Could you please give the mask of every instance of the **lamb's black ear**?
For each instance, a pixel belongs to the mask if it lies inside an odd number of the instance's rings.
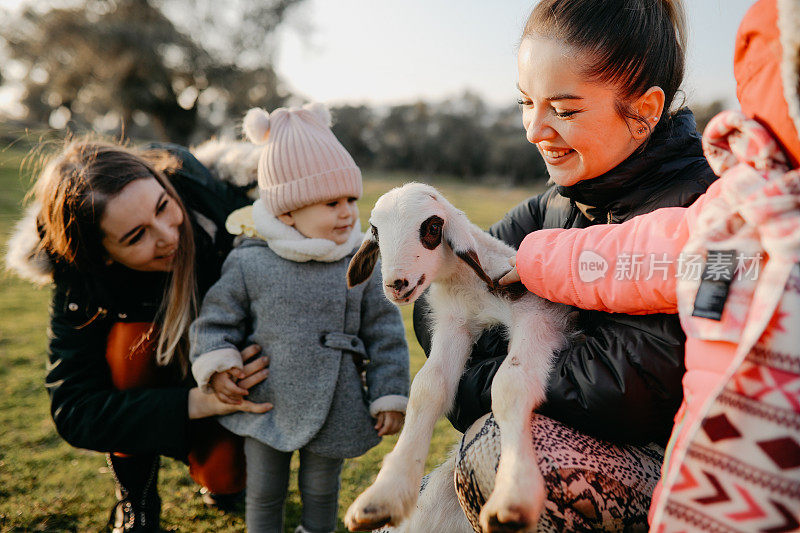
[[[367,234],[359,249],[352,259],[348,267],[347,274],[348,287],[351,288],[365,281],[370,277],[379,257],[379,245],[370,234]]]
[[[468,265],[477,274],[479,278],[485,282],[490,292],[497,295],[506,297],[512,300],[518,300],[528,292],[526,287],[520,282],[507,285],[500,285],[497,280],[492,280],[483,269],[478,258],[477,253],[473,250],[468,250],[464,252],[454,251],[456,255]]]
[[[476,252],[474,249],[470,249],[463,251],[457,251],[449,241],[448,243],[456,255],[458,257],[468,265],[478,276],[481,280],[485,282],[490,289],[493,289],[494,285],[493,281],[486,273],[483,269]]]

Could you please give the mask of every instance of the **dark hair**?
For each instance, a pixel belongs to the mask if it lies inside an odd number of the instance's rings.
[[[686,33],[685,16],[681,0],[543,0],[531,11],[521,38],[539,36],[557,39],[587,54],[589,60],[585,73],[593,80],[616,84],[621,92],[616,107],[621,116],[636,120],[649,128],[649,124],[630,109],[630,102],[645,93],[650,87],[659,86],[665,93],[663,116],[668,114],[683,79],[685,63]]]
[[[37,222],[41,236],[40,247],[58,262],[66,263],[78,270],[89,275],[103,267],[107,254],[102,244],[103,236],[100,224],[107,203],[131,182],[140,179],[155,178],[185,214],[180,229],[178,247],[169,285],[159,313],[161,324],[156,353],[159,364],[168,364],[176,351],[182,352],[182,340],[195,311],[194,239],[190,219],[177,192],[163,172],[178,165],[177,161],[164,151],[136,152],[121,145],[91,140],[75,140],[67,143],[61,151],[49,160],[37,180],[33,191],[35,199],[41,206]],[[186,367],[184,353],[179,354],[181,366]]]

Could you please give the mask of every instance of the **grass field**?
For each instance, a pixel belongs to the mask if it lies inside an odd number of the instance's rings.
[[[103,529],[113,502],[113,482],[102,454],[73,448],[59,438],[49,416],[47,396],[43,384],[46,371],[46,334],[49,288],[37,289],[6,274],[0,276],[0,531],[98,531]],[[244,531],[244,511],[224,513],[206,509],[197,494],[198,489],[181,463],[164,459],[159,488],[163,501],[162,526],[168,531]],[[468,185],[444,180],[438,183],[439,188],[476,223],[485,227],[502,217],[503,212],[536,191],[492,186]],[[22,208],[22,201],[30,179],[20,176],[21,151],[0,151],[0,243],[3,247]],[[382,458],[397,441],[394,435],[362,457],[345,462],[340,500],[340,519],[350,502],[374,479]],[[359,203],[364,222],[376,198],[391,187],[411,177],[399,174],[378,176],[367,173],[365,177],[365,196]],[[435,430],[427,470],[441,462],[458,436],[446,420],[440,420]],[[295,477],[292,478],[286,516],[286,531],[293,531],[299,520],[300,506]],[[421,367],[425,359],[410,327],[410,308],[403,309],[411,355],[412,375]],[[340,522],[338,531],[345,531]]]

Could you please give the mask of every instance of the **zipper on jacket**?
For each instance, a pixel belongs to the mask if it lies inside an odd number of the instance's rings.
[[[122,506],[123,518],[122,529],[132,529],[135,522],[135,516],[132,512],[132,505],[129,499],[129,490],[125,488],[120,481],[115,470],[111,459],[111,455],[107,453],[106,458],[107,465],[120,492],[118,501],[112,508],[108,521],[109,527],[116,522],[116,513],[118,508]],[[127,522],[123,521],[126,514],[130,517]]]
[[[157,457],[153,462],[150,473],[149,475],[143,491],[140,503],[140,510],[141,526],[147,526],[146,513],[146,499],[150,489],[152,486],[159,467],[159,461]]]
[[[96,320],[96,319],[105,317],[108,312],[105,308],[99,307],[95,314],[84,323],[76,327],[76,329],[81,329],[87,326]]]
[[[563,228],[568,229],[572,227],[580,211],[574,199],[570,199],[571,212],[570,215],[565,222]]]

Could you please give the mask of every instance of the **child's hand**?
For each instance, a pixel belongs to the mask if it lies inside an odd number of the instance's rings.
[[[218,399],[225,404],[237,405],[243,402],[243,397],[248,394],[248,390],[238,385],[238,380],[244,377],[243,370],[236,368],[231,368],[221,372],[215,372],[209,380],[209,385]]]
[[[378,436],[392,435],[400,431],[403,424],[404,417],[404,413],[396,411],[386,411],[384,412],[380,412],[377,417],[377,423],[374,427],[378,432]]]
[[[240,369],[234,367],[221,372],[214,373],[209,380],[209,385],[218,399],[223,402],[232,405],[240,405],[251,387],[263,381],[269,375],[269,355],[257,356],[261,351],[261,347],[254,344],[245,348],[241,353],[244,366]]]

